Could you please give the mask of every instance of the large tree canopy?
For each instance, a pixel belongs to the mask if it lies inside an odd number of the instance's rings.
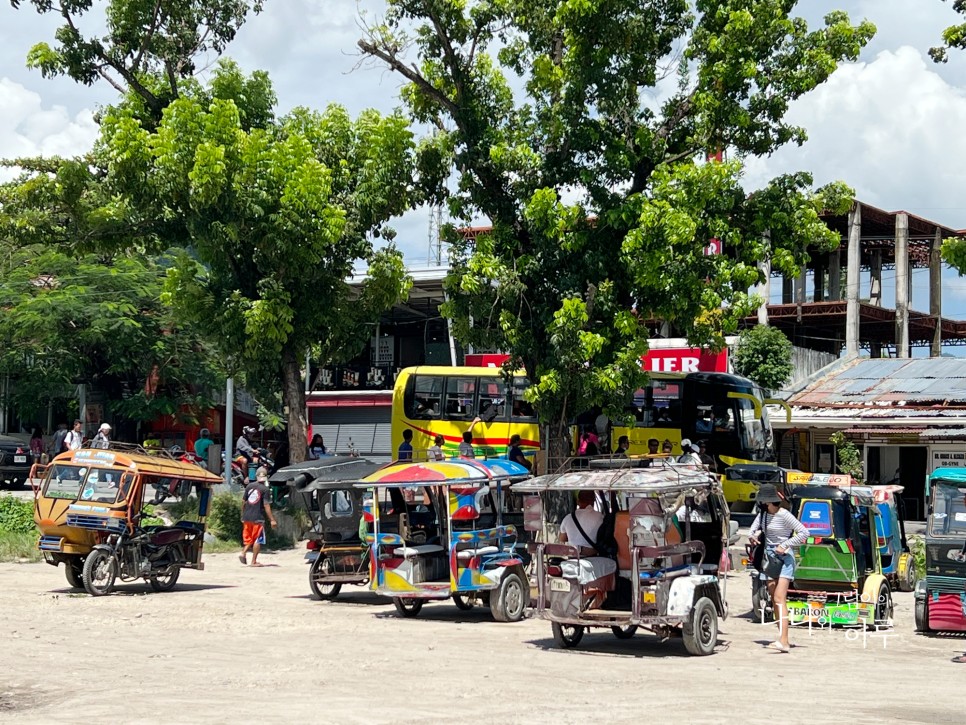
[[[817,30],[792,15],[794,0],[551,0],[541,1],[390,0],[385,24],[371,28],[359,47],[410,81],[403,94],[415,119],[442,129],[435,142],[451,156],[459,180],[448,206],[456,220],[489,219],[493,233],[470,241],[453,234],[454,270],[449,282],[456,331],[465,341],[502,348],[527,369],[542,419],[563,425],[571,414],[594,404],[618,406],[641,380],[639,360],[647,345],[647,318],[667,319],[696,342],[720,343],[754,304],[747,290],[762,279],[758,264],[768,258],[773,268],[792,275],[806,259],[806,246],[836,243],[817,215],[824,208],[840,208],[850,195],[840,184],[815,192],[808,174],[788,174],[749,195],[741,186],[741,159],[805,140],[805,131],[785,120],[788,105],[826,80],[842,60],[854,60],[875,31],[870,23],[852,25],[844,12],[831,12]],[[706,257],[704,249],[712,237],[721,241],[725,254]],[[721,163],[706,160],[722,150],[733,160]]]

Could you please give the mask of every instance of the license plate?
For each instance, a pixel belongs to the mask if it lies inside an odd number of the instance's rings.
[[[656,602],[656,597],[655,592],[651,591],[643,591],[642,602],[648,604],[652,604]]]
[[[26,463],[27,459],[26,455],[15,455],[14,458],[14,463]]]
[[[551,591],[566,592],[570,592],[570,582],[564,579],[555,578],[550,580],[550,587]]]

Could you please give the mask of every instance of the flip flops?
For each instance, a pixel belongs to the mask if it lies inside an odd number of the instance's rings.
[[[240,562],[244,565],[248,565],[247,557],[243,554],[242,554],[238,557]]]
[[[768,648],[779,652],[786,653],[790,653],[790,648],[784,645],[780,641],[775,641],[768,645]]]
[[[959,656],[951,658],[951,662],[961,664],[966,664],[966,654],[964,654]]]

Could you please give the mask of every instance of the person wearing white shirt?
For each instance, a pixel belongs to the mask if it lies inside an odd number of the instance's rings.
[[[82,446],[83,439],[82,430],[82,424],[80,420],[75,420],[72,430],[68,432],[64,439],[67,450],[72,451],[79,450]]]
[[[577,509],[565,517],[560,528],[560,538],[561,542],[573,544],[584,549],[588,549],[596,553],[596,537],[604,518],[601,512],[594,510],[593,505],[596,498],[594,492],[583,490],[578,493],[577,500]],[[579,530],[582,529],[586,536]]]

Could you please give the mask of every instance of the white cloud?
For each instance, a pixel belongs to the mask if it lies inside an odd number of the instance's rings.
[[[58,105],[44,106],[40,95],[5,77],[0,80],[0,158],[11,158],[35,156],[73,156],[89,150],[97,136],[98,130],[91,111],[86,109],[71,117],[65,107]],[[12,178],[16,173],[9,169],[0,169],[0,180]]]
[[[790,146],[765,159],[749,159],[745,176],[750,188],[758,187],[776,174],[792,170],[808,170],[814,174],[816,185],[839,179],[853,186],[861,200],[890,210],[905,209],[955,228],[966,227],[966,200],[962,199],[966,180],[966,133],[966,93],[941,77],[921,51],[904,45],[894,51],[881,51],[872,62],[843,65],[828,82],[793,105],[788,119],[807,128],[809,140],[802,148]]]

